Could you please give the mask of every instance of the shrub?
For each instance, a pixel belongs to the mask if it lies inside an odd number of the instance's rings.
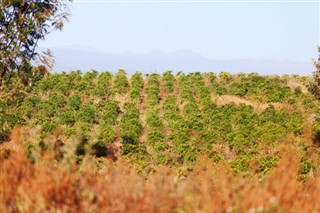
[[[163,83],[166,92],[171,93],[174,91],[174,82],[175,80],[173,75],[171,71],[168,71],[164,73],[162,78],[164,83],[164,85]]]
[[[302,156],[300,161],[299,176],[299,180],[304,180],[308,177],[307,176],[312,169],[312,164],[310,162],[309,158],[306,156]]]
[[[266,174],[270,172],[270,170],[276,166],[280,158],[276,155],[272,156],[268,156],[262,157],[259,159],[260,164],[261,164],[260,168],[260,172],[265,175]]]
[[[99,115],[100,120],[101,118],[101,123],[105,123],[108,124],[113,125],[116,123],[119,113],[121,112],[117,102],[112,100],[108,100],[108,101],[101,102],[98,106],[99,110],[97,110]]]
[[[233,160],[230,162],[230,166],[234,174],[242,174],[247,175],[249,171],[249,162],[251,158],[251,157],[244,155],[240,156],[238,156]]]
[[[65,109],[59,111],[57,117],[58,115],[59,121],[61,124],[72,125],[76,122],[76,117],[75,113],[72,109],[69,108]]]
[[[88,123],[93,124],[95,120],[95,110],[93,106],[93,103],[86,103],[82,105],[80,109],[77,117],[78,121],[84,122]]]
[[[101,126],[100,124],[100,131],[98,139],[99,142],[104,145],[108,143],[112,143],[115,139],[116,137],[116,133],[114,127],[110,125],[106,124],[102,124]]]
[[[37,108],[38,108],[41,102],[41,100],[39,96],[33,95],[34,96],[30,96],[24,99],[20,108],[20,111],[24,113],[27,117],[27,118],[31,118],[34,113],[36,107]]]
[[[75,110],[79,110],[79,109],[81,105],[81,96],[77,93],[73,95],[69,98],[68,103],[68,105]]]
[[[0,143],[6,141],[8,138],[11,131],[11,129],[7,122],[2,118],[0,117]]]
[[[156,162],[159,164],[168,165],[172,164],[174,160],[173,159],[173,158],[168,155],[162,154],[158,154],[156,158]]]
[[[62,74],[60,74],[59,78],[59,82],[55,85],[53,90],[59,92],[63,93],[64,94],[68,94],[73,88],[73,82],[69,80],[68,76],[64,73]]]
[[[92,94],[100,97],[105,97],[103,96],[109,95],[109,86],[111,82],[112,77],[111,73],[107,72],[103,72],[98,76],[97,83],[93,89],[92,92]]]
[[[153,110],[155,111],[148,111],[146,116],[146,120],[147,124],[149,127],[162,129],[163,125],[162,121],[158,114],[158,110]]]
[[[230,84],[228,88],[228,92],[229,94],[242,97],[246,95],[248,89],[247,89],[245,84],[240,83],[236,82],[234,82]]]
[[[60,80],[60,74],[52,74],[48,75],[48,77],[41,79],[38,84],[38,89],[39,87],[40,91],[44,91],[53,90],[56,85],[59,84]]]
[[[164,136],[162,132],[163,131],[156,130],[154,131],[148,132],[147,140],[148,142],[149,143],[153,145],[157,144],[158,143],[162,143],[164,140]]]
[[[130,85],[131,89],[129,95],[131,99],[135,99],[140,98],[140,93],[141,89],[143,86],[143,81],[142,74],[140,72],[136,72],[131,78],[130,81]]]
[[[117,94],[122,94],[126,92],[127,92],[128,83],[126,75],[126,72],[123,70],[119,70],[116,74],[113,82],[113,86],[112,88],[113,94],[119,93]]]
[[[50,133],[54,131],[57,127],[58,126],[56,122],[52,121],[46,121],[48,122],[44,122],[42,125],[42,131]]]

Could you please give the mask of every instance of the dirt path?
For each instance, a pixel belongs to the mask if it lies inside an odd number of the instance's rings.
[[[218,106],[222,106],[226,104],[233,103],[237,105],[243,104],[250,105],[253,107],[256,113],[260,113],[264,110],[269,106],[269,103],[263,103],[255,101],[249,100],[236,96],[230,95],[226,95],[216,96],[212,95],[212,99],[211,97],[212,102],[217,104]],[[272,104],[277,110],[285,108],[286,109],[290,111],[292,110],[291,106],[289,104],[283,103],[272,103]]]
[[[183,113],[183,103],[181,97],[181,93],[178,77],[175,77],[174,86],[174,91],[172,95],[174,95],[175,96],[177,100],[177,103],[179,110],[181,116]]]

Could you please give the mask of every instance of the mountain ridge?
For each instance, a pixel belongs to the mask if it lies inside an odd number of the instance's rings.
[[[144,73],[155,72],[162,73],[168,70],[188,72],[202,71],[200,72],[211,71],[218,72],[225,71],[233,73],[244,72],[256,72],[260,74],[291,74],[310,75],[313,70],[313,66],[311,62],[288,60],[281,60],[265,59],[261,60],[253,59],[237,59],[221,60],[211,59],[200,54],[187,49],[183,49],[172,52],[166,52],[159,50],[143,53],[138,53],[130,50],[114,53],[108,53],[95,48],[78,45],[69,45],[50,48],[54,54],[56,63],[52,70],[55,72],[70,71],[75,70],[88,71],[93,69],[99,71],[108,71],[115,72],[119,69],[123,69],[132,75],[136,70]]]

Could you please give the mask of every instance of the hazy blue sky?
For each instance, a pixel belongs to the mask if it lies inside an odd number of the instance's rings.
[[[191,50],[213,59],[276,59],[280,60],[287,59],[294,60],[309,61],[317,56],[316,46],[319,41],[319,3],[313,2],[289,3],[270,3],[262,2],[246,3],[242,2],[234,3],[203,3],[198,2],[160,3],[151,2],[147,3],[119,3],[88,1],[81,2],[74,1],[70,21],[61,32],[55,32],[48,36],[45,42],[39,46],[49,47],[74,44],[79,44],[100,49],[108,53],[120,52],[129,50],[140,53],[144,53],[156,50],[172,52],[182,49]]]

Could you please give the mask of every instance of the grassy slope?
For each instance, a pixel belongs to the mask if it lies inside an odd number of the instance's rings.
[[[0,146],[1,154],[1,170],[0,184],[11,186],[6,189],[1,189],[1,200],[3,211],[29,211],[35,206],[43,210],[48,208],[69,209],[79,208],[79,211],[96,211],[100,208],[106,208],[112,211],[160,211],[167,212],[171,210],[186,212],[202,211],[209,212],[214,208],[219,212],[233,209],[243,211],[261,206],[269,211],[296,210],[319,210],[319,205],[310,198],[319,196],[319,139],[316,135],[317,122],[316,117],[319,112],[319,103],[308,94],[303,84],[304,77],[262,77],[255,74],[245,74],[231,75],[223,72],[218,76],[212,73],[194,73],[186,75],[182,74],[175,76],[168,72],[161,76],[154,74],[144,77],[138,73],[128,78],[122,70],[114,76],[109,73],[100,74],[93,72],[86,73],[83,77],[78,71],[69,74],[55,74],[39,81],[31,88],[26,89],[15,82],[2,93],[0,104],[2,129],[0,135],[3,142]],[[72,185],[81,181],[79,192]],[[119,202],[104,203],[113,197]],[[19,172],[25,173],[22,178],[14,177]],[[129,186],[126,195],[120,193],[127,190],[123,185]],[[72,198],[66,200],[62,199],[63,194]],[[25,190],[34,192],[28,197]],[[36,205],[42,198],[43,206]],[[128,178],[126,172],[132,173],[132,178]],[[51,183],[49,188],[45,189],[46,182]],[[124,171],[114,169],[115,165]],[[159,187],[165,185],[164,189],[159,191]],[[20,186],[18,194],[13,193]],[[120,187],[119,193],[113,187]],[[166,193],[171,193],[172,197],[168,198]],[[91,181],[97,181],[97,187]],[[260,193],[259,199],[254,195]],[[43,165],[47,165],[50,169],[46,169]],[[282,169],[288,169],[284,174]],[[28,169],[21,169],[22,165]]]

